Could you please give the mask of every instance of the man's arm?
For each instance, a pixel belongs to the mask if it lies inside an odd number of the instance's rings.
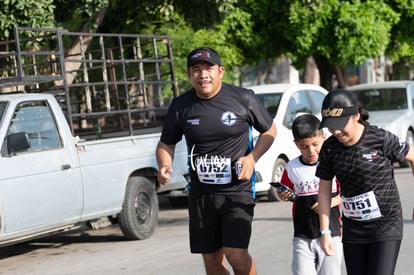
[[[174,158],[175,144],[171,145],[166,144],[161,141],[159,141],[156,151],[156,156],[159,169],[158,174],[158,182],[163,185],[169,183],[170,179],[170,175],[173,171],[172,167],[172,163]]]
[[[255,146],[251,152],[247,155],[243,157],[239,158],[238,162],[242,162],[242,170],[240,174],[239,179],[244,180],[250,179],[251,177],[256,163],[260,158],[271,146],[276,136],[277,130],[274,121],[270,128],[266,131],[260,134]]]

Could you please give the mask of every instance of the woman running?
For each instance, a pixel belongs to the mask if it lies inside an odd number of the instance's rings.
[[[321,247],[327,255],[334,255],[334,251],[332,239],[329,229],[329,216],[331,201],[331,182],[335,175],[341,184],[342,198],[343,232],[343,246],[345,263],[348,275],[390,275],[394,274],[396,264],[402,238],[403,228],[402,210],[398,190],[394,179],[393,162],[407,160],[410,164],[414,174],[414,151],[406,142],[400,142],[398,137],[386,130],[369,125],[367,121],[369,115],[360,105],[355,95],[346,90],[338,90],[328,93],[323,102],[321,127],[327,127],[332,134],[325,142],[321,148],[319,165],[315,175],[320,178],[320,184],[318,197],[321,235]]]

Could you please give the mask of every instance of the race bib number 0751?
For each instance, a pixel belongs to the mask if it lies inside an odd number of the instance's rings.
[[[363,194],[348,198],[342,196],[342,211],[344,216],[351,219],[356,220],[366,221],[378,218],[382,216],[374,193],[372,190]]]

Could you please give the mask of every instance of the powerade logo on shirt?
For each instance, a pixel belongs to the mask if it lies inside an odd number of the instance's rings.
[[[236,122],[237,118],[235,114],[233,112],[227,111],[222,114],[221,119],[222,123],[227,126],[231,126],[232,125]]]

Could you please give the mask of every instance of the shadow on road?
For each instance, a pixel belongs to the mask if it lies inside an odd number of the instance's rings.
[[[46,249],[61,248],[76,243],[94,243],[115,242],[130,241],[125,238],[117,226],[112,226],[99,230],[90,230],[85,226],[84,228],[57,234],[21,243],[0,248],[0,259],[2,259],[32,252],[39,249]],[[64,251],[60,250],[59,254],[65,253]]]

